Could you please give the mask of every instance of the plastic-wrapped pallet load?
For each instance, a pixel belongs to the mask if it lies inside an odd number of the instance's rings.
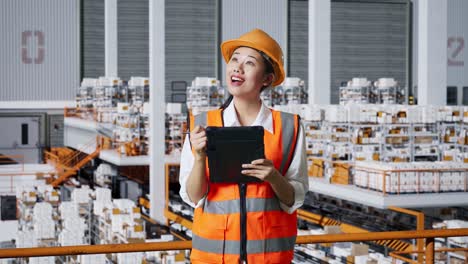
[[[418,111],[414,111],[419,114],[419,116],[414,118],[415,119],[411,121],[415,123],[421,122],[419,123],[433,123],[437,122],[437,109],[435,106],[427,105],[429,106],[418,107],[420,106],[415,106],[414,109]]]
[[[84,233],[84,232],[87,227],[85,221],[85,219],[80,217],[77,217],[73,218],[66,218],[63,222],[62,224],[64,229],[72,231],[76,231],[78,233]]]
[[[16,187],[16,197],[20,200],[24,202],[35,203],[37,199],[37,194],[36,189],[32,186],[22,185]]]
[[[398,82],[393,78],[380,78],[374,83],[375,91],[377,94],[377,98],[378,98],[376,102],[382,104],[402,104],[405,102],[405,98],[404,89],[398,85]]]
[[[68,201],[66,202],[61,202],[61,204],[59,206],[59,211],[62,219],[72,218],[76,218],[79,217],[79,213],[78,206],[75,202]]]
[[[436,192],[464,191],[465,183],[465,176],[462,172],[468,168],[467,164],[459,162],[420,162],[400,163],[366,162],[356,162],[354,181],[354,185],[383,192],[383,173],[385,170],[385,192],[390,194],[405,193]],[[413,170],[421,170],[417,173]]]
[[[187,129],[187,119],[186,115],[182,111],[182,104],[178,103],[167,103],[166,106],[166,154],[171,155],[180,155],[182,148],[183,142],[185,139],[185,135],[184,133]]]
[[[192,82],[191,86],[187,87],[187,107],[190,109],[202,107],[219,107],[224,100],[224,89],[220,86],[220,82],[214,78],[204,77],[196,77]]]
[[[296,114],[301,115],[303,110],[303,105],[295,104],[291,104],[289,105],[276,105],[274,108],[275,110],[289,113],[294,114]]]
[[[343,243],[334,243],[332,247],[331,248],[331,252],[334,256],[339,257],[343,257],[345,258],[351,255],[351,247],[352,243],[350,242],[345,242]]]
[[[25,230],[21,231],[21,230],[17,232],[16,248],[28,248],[37,247],[37,239],[34,230]]]
[[[115,107],[118,101],[120,88],[122,85],[122,80],[117,77],[100,77],[98,81],[98,86],[95,87],[95,103],[96,103],[95,107],[100,107],[104,108]]]
[[[79,108],[84,108],[84,109],[93,107],[93,103],[94,89],[98,84],[98,79],[88,78],[84,78],[81,83],[81,85],[78,89],[76,97],[76,106]],[[87,117],[85,116],[81,116],[81,118],[87,119]]]
[[[125,235],[125,229],[124,231],[125,226],[128,226],[132,224],[133,220],[129,214],[121,214],[117,212],[114,208],[114,212],[111,217],[111,231],[115,233],[119,233],[123,235]]]
[[[104,219],[110,219],[110,213],[112,212],[113,206],[112,202],[93,201],[93,214],[100,217]]]
[[[106,263],[107,258],[106,257],[104,254],[99,254],[95,255],[80,255],[79,258],[80,264],[91,264],[102,263]]]
[[[308,105],[301,105],[301,116],[303,120],[312,121],[323,121],[324,119],[325,112],[323,108],[325,106],[320,106],[314,105],[316,106],[311,107]]]
[[[328,105],[325,109],[325,121],[339,123],[343,123],[348,122],[348,113],[347,108],[341,106],[335,105]]]
[[[308,95],[306,90],[304,81],[299,78],[295,77],[287,77],[281,85],[282,88],[284,92],[284,103],[289,105],[293,105],[306,104],[308,100]]]
[[[458,220],[445,220],[444,223],[448,229],[464,228],[468,228],[468,221]],[[468,237],[450,237],[449,240],[450,241],[465,247],[468,245]]]
[[[149,155],[149,143],[150,131],[149,120],[150,108],[151,108],[148,102],[143,103],[143,107],[142,111],[140,115],[140,134],[141,154],[144,155]]]
[[[133,207],[131,211],[131,215],[132,219],[141,219],[141,209],[138,207]]]
[[[130,214],[135,206],[135,202],[131,201],[133,200],[125,199],[114,199],[113,202],[114,206],[119,209],[122,213]]]
[[[71,200],[76,203],[82,204],[83,203],[88,203],[91,199],[90,194],[91,196],[92,190],[86,185],[84,185],[80,188],[74,188],[71,194]]]
[[[52,203],[58,203],[59,199],[59,193],[50,185],[38,185],[37,187],[36,185],[37,191],[44,200]]]
[[[94,172],[95,182],[100,185],[104,186],[111,183],[112,179],[110,178],[117,176],[117,171],[114,167],[109,164],[105,163],[101,163]]]
[[[110,202],[112,201],[111,194],[111,190],[108,188],[95,188],[95,195],[96,197],[95,201],[104,202]]]
[[[141,113],[142,111],[141,107],[142,107],[144,103],[149,101],[149,79],[145,77],[131,77],[128,83],[128,88],[129,102],[133,105],[138,108]]]
[[[348,115],[348,121],[354,123],[377,123],[378,119],[377,121],[378,114],[381,110],[383,106],[377,105],[367,105],[351,104],[346,106],[347,111]]]
[[[367,78],[351,78],[353,79],[347,82],[339,88],[339,92],[340,102],[341,105],[354,104],[366,104],[375,103],[376,98],[374,88],[371,83]]]
[[[72,231],[68,229],[63,229],[60,233],[58,237],[59,245],[63,246],[84,245],[83,239],[84,235],[84,230],[80,231],[81,232],[73,231]]]
[[[117,253],[117,263],[120,264],[141,264],[144,256],[144,253],[140,252],[134,252],[130,253]]]
[[[38,202],[40,203],[36,203],[34,207],[33,216],[35,218],[52,218],[52,213],[53,209],[51,204],[46,202]]]
[[[32,257],[34,258],[29,258],[29,264],[55,264],[55,257]]]
[[[51,239],[55,238],[55,223],[51,218],[39,217],[35,217],[34,222],[34,228],[35,236],[39,239]]]
[[[462,108],[457,106],[443,106],[438,108],[437,119],[438,121],[443,122],[458,122],[463,120],[462,112]]]
[[[113,132],[115,141],[119,150],[122,155],[133,156],[140,154],[138,145],[140,137],[139,130],[139,120],[140,118],[136,108],[128,103],[117,103],[117,112],[116,125]]]

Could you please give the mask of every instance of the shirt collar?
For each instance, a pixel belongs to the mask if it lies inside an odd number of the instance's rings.
[[[255,120],[251,126],[262,126],[266,130],[271,133],[273,133],[272,114],[270,109],[262,102],[261,107],[259,112]],[[232,101],[227,108],[223,112],[223,120],[226,127],[236,126],[240,126],[240,122],[238,120],[235,108]]]

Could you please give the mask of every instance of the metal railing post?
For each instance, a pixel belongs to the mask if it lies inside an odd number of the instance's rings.
[[[424,230],[425,228],[424,222],[425,224],[424,217],[425,219],[424,213],[417,211],[402,208],[391,206],[389,206],[388,209],[398,212],[403,213],[414,216],[416,217],[417,229],[419,231]],[[418,251],[422,251],[424,246],[424,241],[421,237],[420,239],[417,239],[417,249]],[[418,263],[422,263],[424,259],[424,258],[423,254],[419,253],[418,254]]]
[[[426,238],[425,242],[426,252],[425,256],[426,260],[425,264],[432,264],[434,263],[434,259],[435,245],[434,238]]]

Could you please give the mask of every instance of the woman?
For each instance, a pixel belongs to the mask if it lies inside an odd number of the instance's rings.
[[[231,95],[221,109],[207,112],[191,118],[189,140],[186,140],[182,152],[180,176],[181,189],[180,193],[183,200],[195,208],[191,259],[192,263],[291,263],[297,231],[295,210],[303,204],[305,194],[308,189],[307,168],[305,153],[304,131],[300,125],[298,116],[272,110],[265,106],[260,98],[261,91],[270,86],[278,86],[284,79],[283,53],[278,43],[262,30],[256,29],[236,39],[226,41],[220,45],[226,64],[226,77],[228,90]],[[249,164],[242,164],[243,174],[261,179],[262,183],[236,184],[210,183],[205,151],[207,139],[204,129],[207,126],[264,126],[265,159],[254,160]]]

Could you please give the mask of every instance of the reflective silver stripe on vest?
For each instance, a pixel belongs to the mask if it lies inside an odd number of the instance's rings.
[[[201,126],[206,127],[207,121],[207,112],[202,112],[195,116],[194,117],[194,127],[198,125]]]
[[[226,240],[220,240],[206,239],[193,234],[192,241],[192,248],[205,252],[213,253],[218,254],[240,254],[240,241]],[[296,236],[292,236],[294,237],[276,238],[261,240],[247,240],[247,254],[263,253],[285,251],[293,250],[296,240]]]
[[[282,136],[282,141],[283,151],[282,155],[283,155],[280,167],[280,173],[284,173],[283,172],[288,161],[289,154],[291,150],[293,144],[294,130],[295,125],[294,122],[294,115],[290,114],[291,113],[280,112],[281,116]]]
[[[219,201],[212,201],[206,200],[204,206],[204,213],[219,214],[225,214],[240,213],[240,204],[238,198],[233,200]],[[279,202],[277,198],[246,198],[246,206],[247,212],[257,212],[276,211],[280,211],[281,209]]]

